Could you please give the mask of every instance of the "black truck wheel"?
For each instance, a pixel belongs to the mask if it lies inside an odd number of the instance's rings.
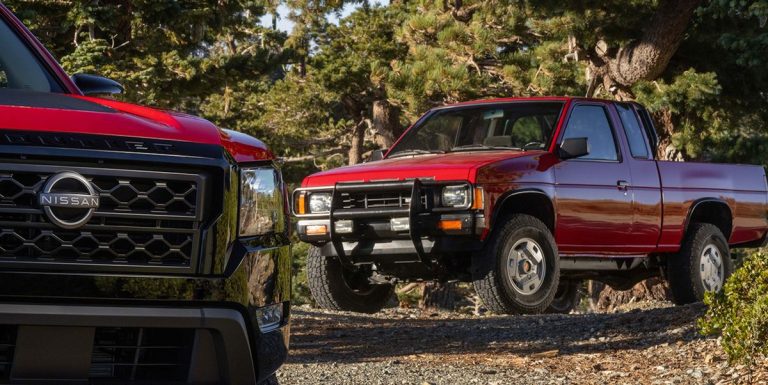
[[[583,281],[577,280],[561,280],[554,298],[552,302],[546,311],[546,313],[559,314],[568,314],[576,308],[581,301],[582,296],[580,290]]]
[[[307,259],[307,267],[308,285],[313,298],[319,307],[330,310],[338,310],[365,313],[375,313],[382,309],[391,297],[393,292],[393,286],[388,284],[371,284],[368,279],[370,274],[363,271],[354,271],[345,268],[336,257],[323,256],[320,249],[316,247],[311,247]]]
[[[690,228],[686,235],[680,251],[677,255],[670,255],[667,259],[667,277],[673,301],[679,305],[702,301],[706,292],[717,292],[721,290],[726,280],[732,273],[734,268],[727,241],[722,232],[716,226],[706,223],[694,223]]]
[[[555,241],[548,228],[538,219],[528,215],[518,214],[511,217],[490,239],[483,252],[473,258],[473,281],[476,292],[487,309],[500,314],[531,314],[542,313],[550,306],[557,291],[559,280],[559,257]]]

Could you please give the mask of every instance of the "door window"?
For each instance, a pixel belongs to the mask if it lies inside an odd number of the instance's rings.
[[[579,105],[574,107],[568,122],[563,139],[574,138],[587,138],[588,144],[589,154],[578,159],[613,161],[618,161],[618,153],[615,138],[605,110],[602,106],[588,105]]]
[[[617,110],[626,134],[630,147],[630,151],[633,157],[637,158],[648,159],[648,152],[642,127],[637,116],[631,106],[623,104],[616,104]]]

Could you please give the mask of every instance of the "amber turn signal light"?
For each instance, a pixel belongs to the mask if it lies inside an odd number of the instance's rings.
[[[462,228],[462,221],[460,220],[440,220],[438,223],[438,229],[445,231],[450,230],[461,230]]]
[[[306,214],[306,193],[304,192],[300,192],[297,197],[295,211],[296,213],[301,215]]]
[[[484,209],[484,190],[480,187],[475,187],[474,190],[474,197],[473,202],[472,209]]]
[[[319,235],[326,235],[328,231],[326,225],[310,225],[306,227],[306,235],[318,236]]]

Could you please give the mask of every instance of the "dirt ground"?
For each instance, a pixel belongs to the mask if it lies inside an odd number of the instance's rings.
[[[641,304],[609,314],[586,314],[519,316],[473,316],[454,313],[428,312],[406,309],[389,309],[374,315],[323,311],[306,307],[295,308],[293,312],[291,357],[278,374],[281,385],[306,384],[489,384],[725,384],[738,383],[768,384],[768,362],[760,362],[750,367],[729,365],[716,338],[699,336],[695,321],[703,312],[703,305],[674,307],[666,302]]]

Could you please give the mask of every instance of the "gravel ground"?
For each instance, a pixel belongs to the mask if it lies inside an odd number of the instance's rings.
[[[761,362],[750,368],[729,365],[716,339],[698,336],[694,322],[703,312],[702,305],[673,307],[665,303],[646,303],[611,314],[590,314],[515,316],[471,316],[454,313],[437,313],[406,309],[389,309],[374,315],[334,312],[298,307],[293,310],[291,357],[278,374],[281,385],[316,384],[412,384],[418,385],[459,384],[715,384],[745,383],[768,384],[768,362]]]

